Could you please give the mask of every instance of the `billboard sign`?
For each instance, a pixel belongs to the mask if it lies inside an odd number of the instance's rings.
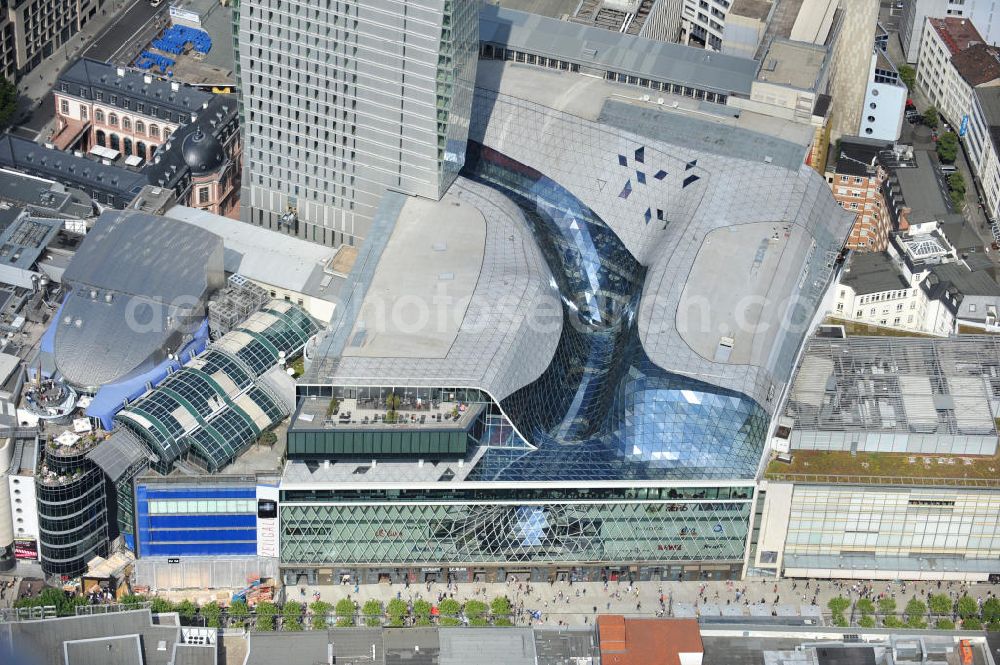
[[[38,560],[38,545],[35,539],[27,538],[29,539],[14,539],[14,554],[16,559],[21,560]]]

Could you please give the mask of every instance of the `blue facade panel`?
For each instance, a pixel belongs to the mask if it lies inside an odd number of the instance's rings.
[[[165,486],[161,484],[150,486],[140,482],[136,484],[135,520],[137,556],[191,556],[256,555],[256,487],[211,486],[191,485]]]

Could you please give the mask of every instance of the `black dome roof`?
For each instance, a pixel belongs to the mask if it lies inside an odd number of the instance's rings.
[[[205,134],[199,126],[195,131],[184,137],[182,145],[182,154],[186,163],[190,168],[193,174],[200,174],[212,171],[222,165],[225,160],[225,153],[223,147],[215,137],[210,134]]]

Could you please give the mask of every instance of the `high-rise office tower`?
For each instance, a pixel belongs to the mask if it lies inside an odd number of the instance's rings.
[[[457,175],[464,158],[478,48],[479,0],[240,0],[240,81],[243,101],[245,141],[242,216],[245,221],[329,245],[354,244],[364,237],[382,193],[388,189],[438,200]]]

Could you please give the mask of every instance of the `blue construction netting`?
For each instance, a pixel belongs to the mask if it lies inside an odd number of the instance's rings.
[[[133,66],[143,70],[148,70],[154,67],[158,67],[163,72],[174,65],[175,61],[165,56],[147,51],[142,51]]]
[[[212,44],[211,38],[205,31],[181,25],[173,25],[165,31],[160,38],[153,40],[152,46],[161,51],[174,54],[178,54],[185,50],[189,42],[195,51],[205,54],[210,51]]]

